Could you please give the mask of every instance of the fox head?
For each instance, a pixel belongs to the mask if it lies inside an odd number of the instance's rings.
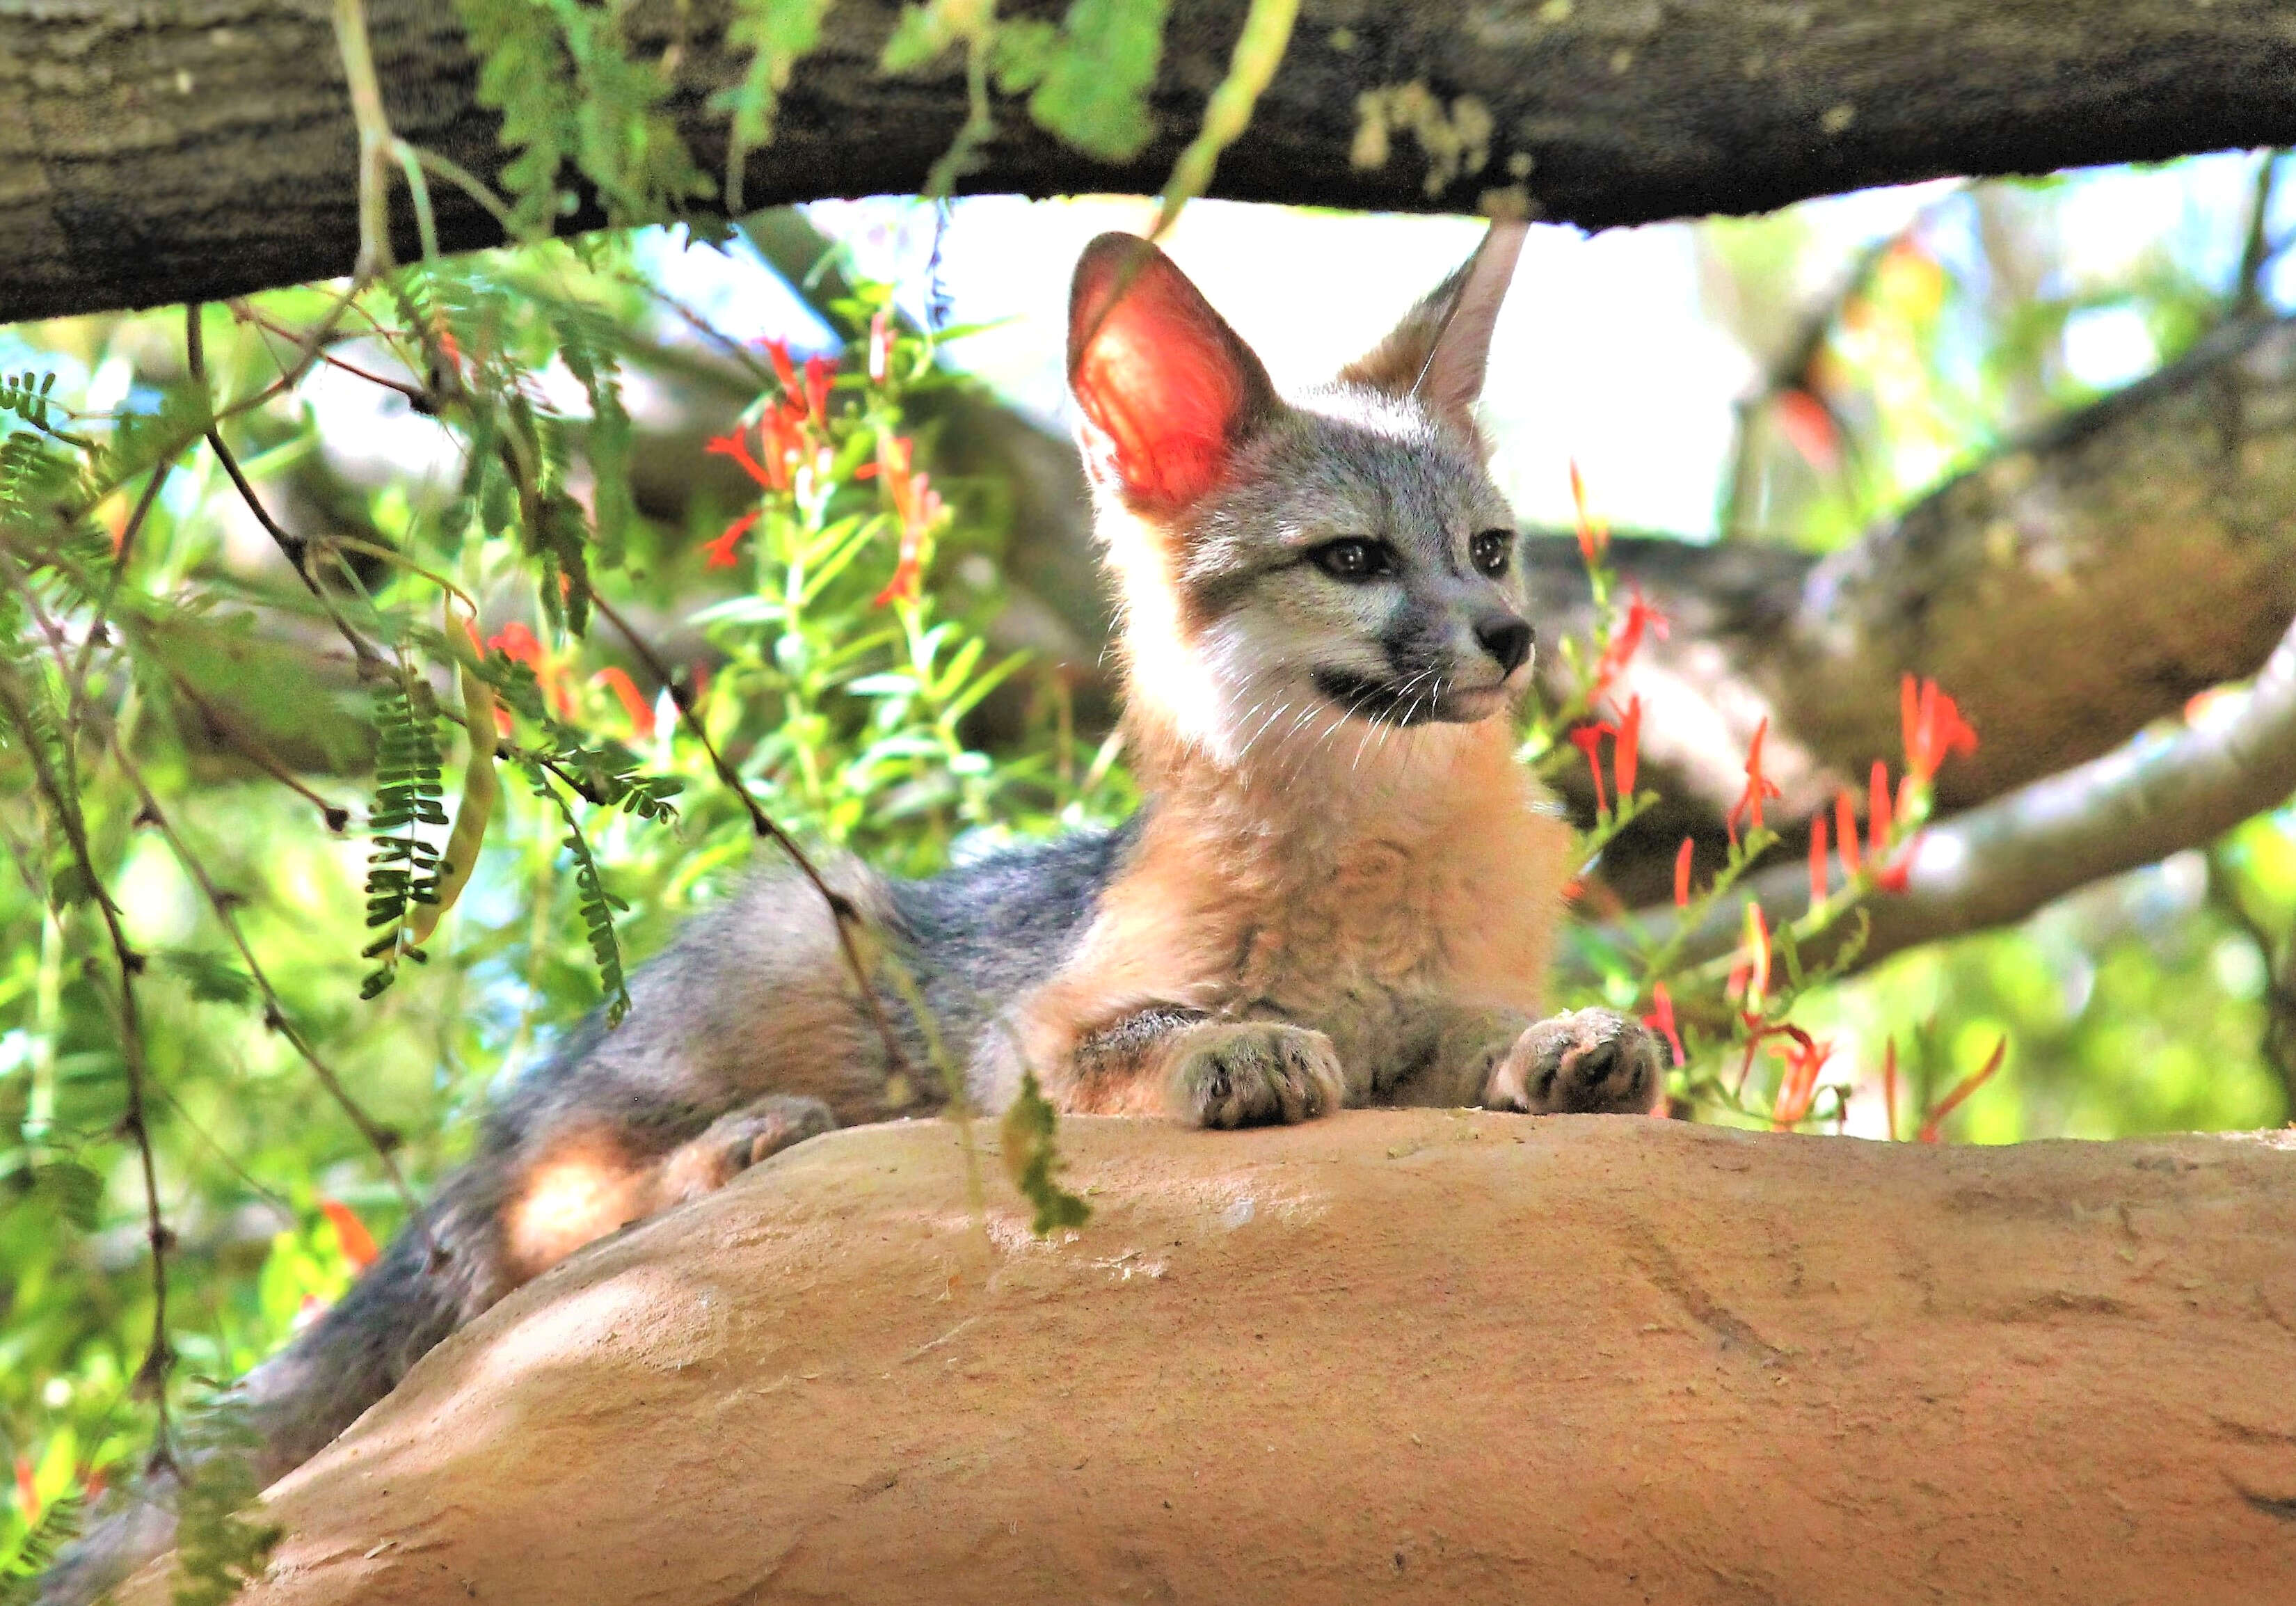
[[[1260,361],[1160,250],[1128,234],[1101,235],[1082,253],[1072,285],[1068,356],[1083,455],[1097,502],[1097,528],[1117,581],[1133,709],[1161,723],[1181,744],[1226,762],[1331,736],[1352,723],[1396,730],[1504,719],[1528,679],[1533,650],[1513,512],[1488,475],[1471,410],[1480,391],[1492,328],[1524,236],[1521,225],[1499,225],[1466,262],[1369,354],[1343,368],[1333,383],[1289,398],[1279,397]]]

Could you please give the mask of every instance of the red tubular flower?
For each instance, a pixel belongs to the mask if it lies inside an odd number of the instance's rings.
[[[335,1229],[340,1249],[356,1270],[364,1270],[378,1258],[378,1247],[371,1233],[357,1215],[348,1206],[335,1200],[324,1198],[319,1200],[320,1209]]]
[[[909,438],[897,436],[880,439],[877,463],[887,491],[893,502],[896,512],[905,526],[913,522],[914,495],[911,468],[914,445]]]
[[[1737,823],[1740,818],[1750,815],[1751,829],[1758,831],[1764,827],[1763,805],[1766,798],[1781,798],[1781,790],[1762,773],[1762,750],[1767,733],[1767,715],[1759,724],[1751,742],[1745,765],[1746,786],[1726,816],[1726,825],[1734,846],[1737,840]]]
[[[1847,788],[1837,791],[1834,807],[1835,834],[1846,873],[1854,878],[1862,868],[1854,799]]]
[[[899,545],[895,570],[886,585],[873,599],[873,606],[882,608],[897,600],[913,600],[919,594],[922,585],[921,551],[915,540],[905,531]]]
[[[826,422],[831,386],[835,371],[834,365],[823,355],[815,355],[807,359],[804,371],[806,403],[814,419]]]
[[[1782,1029],[1791,1046],[1774,1043],[1771,1049],[1785,1061],[1777,1095],[1773,1102],[1773,1130],[1788,1130],[1807,1118],[1814,1098],[1817,1077],[1832,1052],[1832,1044],[1816,1042],[1799,1028],[1788,1026]]]
[[[1808,856],[1811,903],[1813,906],[1825,902],[1828,887],[1828,858],[1825,819],[1821,815],[1813,819]]]
[[[777,489],[785,488],[776,482],[774,475],[752,455],[738,432],[737,432],[712,438],[706,443],[706,452],[711,455],[726,455],[734,460],[747,475],[762,487]]]
[[[928,474],[912,471],[913,443],[907,437],[880,437],[876,467],[900,521],[900,541],[895,572],[873,602],[881,607],[899,597],[914,598],[922,585],[922,540],[943,511],[942,500],[931,488]]]
[[[1997,1072],[2005,1058],[2009,1040],[2004,1036],[1982,1068],[1960,1081],[1932,1110],[1923,1122],[1917,1134],[1917,1141],[1928,1143],[1939,1142],[1941,1122]]]
[[[1608,524],[1591,516],[1587,507],[1583,477],[1574,457],[1570,463],[1569,472],[1576,514],[1577,537],[1584,563],[1590,569],[1596,565],[1607,547],[1609,534]]]
[[[1570,733],[1569,740],[1580,750],[1587,761],[1596,795],[1598,815],[1608,814],[1611,806],[1605,793],[1598,754],[1600,741],[1604,734],[1616,736],[1617,730],[1605,721],[1580,725]]]
[[[1669,1045],[1676,1065],[1686,1064],[1687,1057],[1678,1030],[1670,997],[1664,982],[1653,985],[1652,995],[1653,1009],[1650,1014],[1642,1017],[1642,1024],[1661,1036]]]
[[[1633,799],[1638,768],[1639,730],[1642,717],[1642,701],[1637,695],[1631,698],[1618,727],[1612,755],[1612,767],[1616,793],[1620,809],[1626,808]]]
[[[1880,870],[1874,877],[1877,889],[1890,895],[1901,895],[1907,891],[1910,882],[1910,870],[1919,850],[1922,835],[1917,833],[1904,847],[1894,861]]]
[[[792,467],[803,456],[805,442],[803,426],[806,415],[801,401],[770,407],[760,420],[760,438],[765,451],[767,465],[775,489],[787,490],[793,482]]]
[[[871,317],[868,350],[868,374],[871,384],[880,386],[884,385],[888,373],[891,342],[888,312],[882,308]]]
[[[1840,460],[1840,439],[1833,414],[1819,397],[1806,389],[1795,388],[1780,394],[1775,404],[1776,417],[1782,434],[1811,467],[1822,473],[1832,471]]]
[[[767,352],[777,381],[785,397],[801,409],[804,405],[804,394],[785,339],[766,339],[760,342]]]
[[[1670,624],[1666,615],[1647,602],[1637,583],[1629,586],[1629,600],[1626,616],[1595,666],[1589,703],[1599,702],[1637,651],[1646,633],[1658,639],[1665,639]]]
[[[1874,764],[1869,779],[1868,826],[1871,856],[1878,862],[1887,855],[1892,832],[1891,800],[1885,765],[1878,758]]]
[[[722,533],[703,546],[705,567],[712,569],[731,567],[738,561],[734,549],[736,543],[757,521],[760,515],[758,510],[753,510],[729,524]]]
[[[42,1513],[42,1505],[37,1494],[34,1464],[27,1455],[19,1454],[15,1459],[13,1468],[19,1512],[22,1520],[28,1524],[37,1524]]]
[[[604,684],[619,701],[633,727],[642,738],[651,739],[656,731],[653,709],[642,696],[628,674],[620,668],[610,666],[598,671],[593,678],[593,684]]]
[[[498,651],[514,661],[521,663],[539,675],[545,663],[540,643],[530,628],[522,622],[514,621],[484,643],[488,651]]]
[[[1678,907],[1687,907],[1691,897],[1691,883],[1694,843],[1692,838],[1685,836],[1676,856],[1674,881],[1675,902]]]
[[[1916,681],[1908,673],[1901,678],[1901,725],[1908,780],[1920,786],[1928,786],[1944,758],[1953,753],[1973,754],[1978,745],[1977,734],[1961,715],[1954,701],[1931,680]]]

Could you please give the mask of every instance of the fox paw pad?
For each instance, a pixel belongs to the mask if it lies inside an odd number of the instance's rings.
[[[837,1122],[827,1106],[816,1099],[789,1095],[772,1095],[719,1117],[704,1132],[671,1155],[664,1166],[663,1188],[669,1200],[691,1198],[716,1190],[743,1171],[798,1143],[832,1130]]]
[[[1182,1114],[1199,1126],[1219,1128],[1279,1122],[1294,1123],[1335,1111],[1344,1103],[1345,1082],[1333,1045],[1322,1032],[1283,1023],[1250,1022],[1205,1025],[1190,1030],[1174,1070],[1174,1086]]]
[[[1611,1010],[1586,1009],[1541,1020],[1527,1028],[1495,1063],[1486,1088],[1486,1107],[1538,1113],[1648,1113],[1655,1103],[1665,1064],[1656,1037],[1637,1021]]]

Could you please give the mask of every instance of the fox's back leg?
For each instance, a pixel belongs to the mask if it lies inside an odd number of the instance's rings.
[[[586,1243],[653,1214],[714,1191],[750,1167],[840,1124],[828,1106],[816,1098],[771,1093],[718,1116],[699,1133],[663,1152],[645,1142],[649,1135],[633,1123],[593,1119],[570,1121],[564,1130],[531,1135],[505,1168],[509,1183],[496,1217],[504,1291],[541,1274]]]
[[[833,922],[808,889],[767,878],[690,925],[668,951],[631,978],[636,1009],[619,1029],[594,1017],[572,1032],[558,1055],[518,1083],[488,1117],[478,1154],[453,1176],[334,1307],[232,1389],[226,1399],[256,1437],[255,1471],[266,1485],[309,1458],[394,1386],[427,1351],[514,1289],[599,1236],[723,1184],[749,1165],[831,1127],[882,1111],[883,1061],[839,963]],[[41,1606],[82,1606],[171,1545],[175,1523],[168,1479],[115,1490],[86,1535],[41,1581]],[[869,907],[874,891],[857,878],[848,893]]]
[[[659,1209],[714,1192],[742,1172],[796,1144],[834,1129],[838,1124],[832,1112],[819,1100],[793,1095],[770,1094],[720,1117],[700,1135],[667,1156],[656,1168],[651,1187],[652,1209]]]

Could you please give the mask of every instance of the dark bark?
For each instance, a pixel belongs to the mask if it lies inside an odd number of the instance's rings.
[[[1357,208],[1465,210],[1514,185],[1537,215],[1591,226],[1774,208],[1809,195],[1951,173],[2004,174],[2296,141],[2296,36],[2276,0],[1805,0],[1800,4],[1637,0],[1434,0],[1406,7],[1308,0],[1286,60],[1248,133],[1220,163],[1215,194]],[[0,14],[0,322],[226,295],[347,272],[356,250],[353,130],[324,0],[54,0]],[[748,170],[750,203],[917,190],[961,121],[963,85],[955,61],[915,80],[887,81],[874,61],[898,10],[892,0],[841,0],[784,101],[777,140]],[[1042,194],[1158,187],[1225,67],[1244,0],[1177,0],[1153,102],[1160,134],[1136,162],[1110,167],[1058,144],[1009,103],[970,190]],[[371,0],[368,9],[389,109],[402,135],[488,175],[503,164],[450,0]],[[679,118],[705,169],[722,162],[723,119],[704,103],[737,70],[718,39],[721,0],[702,0],[678,58]],[[1486,121],[1445,183],[1415,134],[1395,128],[1382,166],[1357,167],[1361,94],[1406,89],[1455,135]],[[454,250],[489,242],[484,217],[442,193],[441,232]],[[673,8],[654,5],[656,45]]]

